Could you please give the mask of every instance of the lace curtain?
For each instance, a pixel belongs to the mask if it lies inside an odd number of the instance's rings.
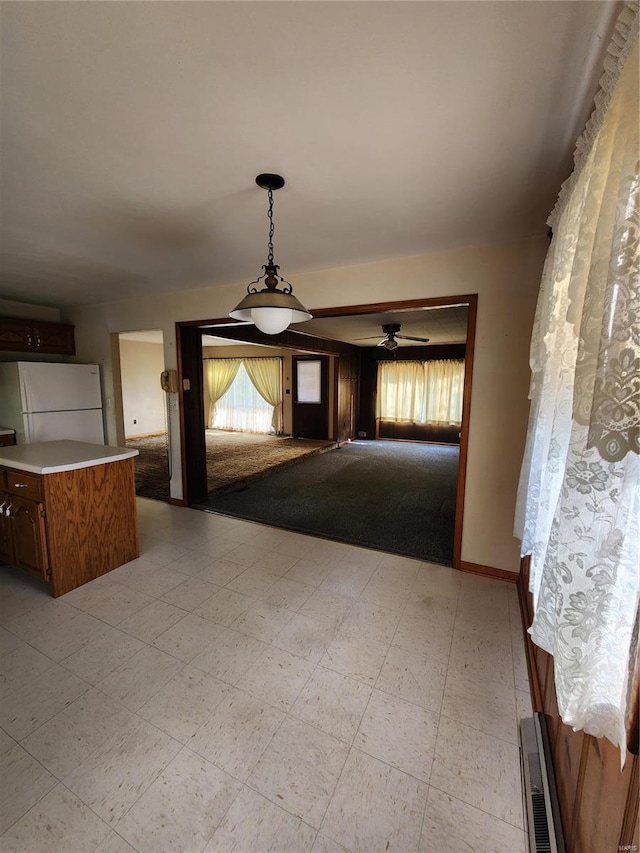
[[[461,423],[464,381],[464,360],[434,360],[430,361],[391,361],[378,363],[377,418],[387,421],[408,422],[419,424],[457,424]]]
[[[596,736],[605,736],[624,751],[630,665],[635,658],[640,580],[640,358],[638,73],[637,2],[623,10],[605,69],[595,111],[578,145],[575,171],[563,189],[550,221],[554,234],[545,264],[531,346],[531,413],[525,454],[519,486],[515,533],[522,541],[521,554],[531,556],[530,588],[534,599],[534,621],[529,631],[534,642],[553,656],[558,707],[564,723]]]

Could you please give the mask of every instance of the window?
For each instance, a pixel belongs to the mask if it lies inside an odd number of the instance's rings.
[[[212,425],[215,429],[231,430],[258,433],[269,433],[274,431],[272,424],[274,413],[274,406],[267,402],[256,389],[248,374],[244,364],[240,364],[238,371],[231,385],[224,395],[217,401]]]
[[[318,360],[302,360],[297,362],[297,403],[321,403],[321,362]]]
[[[375,415],[380,420],[421,424],[461,424],[464,382],[464,360],[435,360],[431,361],[405,361],[381,362],[378,366],[377,410]]]

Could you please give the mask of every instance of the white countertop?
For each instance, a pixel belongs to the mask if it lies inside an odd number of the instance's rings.
[[[54,473],[74,470],[122,460],[138,455],[138,450],[120,447],[114,447],[67,440],[54,441],[20,445],[0,448],[0,465],[27,472],[42,474]]]
[[[0,435],[14,435],[16,430],[12,429],[0,428]]]

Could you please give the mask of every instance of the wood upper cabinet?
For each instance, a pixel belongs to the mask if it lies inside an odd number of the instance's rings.
[[[74,326],[66,324],[52,323],[0,317],[0,350],[15,352],[36,352],[46,354],[75,355]]]

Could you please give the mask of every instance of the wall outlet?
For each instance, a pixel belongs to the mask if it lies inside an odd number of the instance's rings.
[[[367,435],[366,431],[358,431],[358,438],[366,438],[367,436]]]
[[[137,419],[133,419],[133,423],[134,425],[137,424]]]

